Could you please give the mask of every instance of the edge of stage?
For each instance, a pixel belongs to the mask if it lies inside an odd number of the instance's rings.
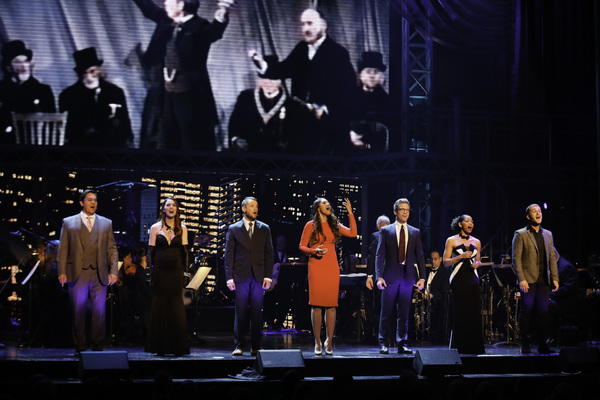
[[[493,380],[513,380],[517,378],[543,380],[553,383],[558,379],[574,379],[597,380],[600,370],[598,359],[600,343],[596,342],[583,343],[574,347],[555,347],[556,353],[539,355],[533,345],[531,354],[520,354],[520,347],[512,343],[486,344],[486,355],[460,355],[461,364],[458,368],[445,364],[444,356],[454,352],[445,347],[420,344],[412,346],[413,354],[397,354],[395,348],[390,348],[390,355],[380,355],[376,344],[355,343],[341,339],[334,341],[333,355],[314,355],[312,335],[292,332],[266,332],[263,336],[263,349],[269,350],[300,349],[305,367],[299,370],[300,375],[313,382],[330,381],[337,376],[352,376],[355,382],[395,382],[404,370],[418,371],[419,366],[415,367],[415,359],[428,353],[442,357],[428,361],[423,358],[420,379],[460,377],[470,381]],[[103,372],[112,372],[122,381],[134,382],[141,385],[152,382],[158,371],[167,371],[175,381],[188,379],[204,385],[223,385],[226,389],[238,382],[260,382],[265,385],[274,382],[281,382],[281,375],[276,376],[267,374],[260,379],[245,379],[242,373],[246,367],[255,367],[256,358],[250,355],[249,349],[245,349],[243,356],[232,356],[233,340],[231,333],[214,333],[210,336],[200,336],[192,339],[191,354],[179,357],[169,356],[161,357],[144,352],[142,346],[112,346],[105,348],[104,353],[126,352],[128,363],[127,370],[113,370],[108,364]],[[73,388],[93,371],[86,371],[79,359],[71,348],[21,347],[13,342],[0,351],[0,386],[16,390],[36,374],[43,374],[59,386]]]

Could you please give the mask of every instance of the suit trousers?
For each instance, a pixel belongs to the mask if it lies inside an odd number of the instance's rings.
[[[76,282],[68,284],[69,288],[69,293],[73,308],[73,335],[75,348],[79,350],[83,350],[87,348],[86,332],[86,314],[88,301],[88,297],[91,302],[91,322],[90,337],[92,346],[99,347],[103,347],[106,333],[106,318],[105,313],[106,305],[107,287],[102,285],[98,276],[98,271],[90,268],[85,270],[82,270]]]
[[[264,291],[262,288],[262,282],[257,281],[253,275],[242,281],[235,281],[235,287],[236,291],[235,306],[234,341],[235,345],[243,347],[245,344],[245,336],[248,329],[248,322],[250,322],[251,342],[251,348],[257,351],[260,347],[262,332],[262,309],[264,297]],[[250,313],[250,321],[247,320]]]
[[[401,280],[393,283],[388,283],[386,288],[381,291],[381,313],[379,331],[378,337],[380,345],[393,345],[392,336],[394,329],[394,321],[396,324],[395,328],[396,334],[396,342],[400,346],[406,343],[408,336],[408,319],[412,300],[413,284],[405,278]]]
[[[532,319],[537,318],[539,333],[539,344],[543,345],[549,336],[548,317],[550,287],[544,284],[529,284],[529,289],[527,293],[521,293],[522,304],[519,319],[521,338],[522,344],[530,344]]]

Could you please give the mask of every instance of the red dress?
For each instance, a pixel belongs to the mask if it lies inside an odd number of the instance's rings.
[[[309,241],[313,228],[313,221],[309,221],[304,228],[300,244],[300,249],[305,253],[310,255],[308,263],[309,304],[313,306],[330,307],[337,307],[338,302],[340,275],[339,265],[335,247],[334,236],[328,224],[323,222],[322,227],[324,236],[320,235],[317,243],[312,243],[309,248]],[[346,227],[340,223],[340,234],[349,237],[356,237],[357,233],[357,228],[354,216],[353,214],[349,216],[350,222],[350,228]],[[327,253],[319,257],[315,257],[317,247],[322,244],[327,250]]]

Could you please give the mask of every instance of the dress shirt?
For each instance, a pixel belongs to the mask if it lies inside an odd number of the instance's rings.
[[[435,276],[435,273],[437,273],[440,267],[431,270],[428,276],[425,293],[430,294],[430,287],[431,283]]]
[[[319,40],[312,44],[308,44],[308,57],[311,61],[314,57],[319,48],[325,39],[327,35],[323,35]]]
[[[80,214],[83,224],[91,231],[94,225],[95,218],[95,214],[89,216],[85,213],[82,211],[81,210]],[[89,218],[89,226],[88,223],[88,216]]]
[[[408,232],[406,224],[402,224],[397,221],[395,223],[396,232],[396,236],[398,245],[400,245],[400,228],[404,229],[405,237],[405,255],[406,253],[407,246],[408,240]]]

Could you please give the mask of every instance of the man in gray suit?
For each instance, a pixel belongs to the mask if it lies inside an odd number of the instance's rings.
[[[381,295],[382,301],[379,334],[380,354],[389,354],[388,346],[397,343],[397,353],[402,354],[412,354],[411,350],[406,347],[408,336],[408,324],[413,288],[423,289],[425,281],[425,261],[420,234],[420,230],[407,224],[410,213],[410,203],[405,197],[396,201],[394,205],[395,223],[381,228],[376,255],[376,276],[377,287],[382,291]],[[396,322],[396,337],[394,341],[392,335],[394,322]]]
[[[112,221],[95,213],[97,208],[97,197],[94,190],[85,190],[80,197],[81,213],[63,219],[58,254],[58,279],[62,286],[67,283],[73,308],[73,333],[76,355],[87,349],[88,345],[86,338],[86,313],[88,297],[91,301],[91,321],[90,340],[92,350],[97,351],[103,350],[106,331],[105,324],[105,311],[107,286],[114,284],[117,280],[118,266],[118,252],[112,229]]]
[[[250,305],[251,355],[256,355],[260,347],[262,331],[262,309],[265,291],[269,289],[272,281],[272,274],[274,261],[271,234],[269,226],[257,220],[258,208],[257,200],[253,197],[246,197],[242,202],[243,219],[229,226],[226,237],[224,264],[228,288],[232,291],[236,291],[235,308],[234,341],[236,347],[232,354],[237,357],[243,355],[243,349],[248,323],[248,305]]]
[[[532,317],[537,317],[539,336],[538,352],[543,355],[552,352],[545,341],[549,338],[548,316],[549,296],[551,285],[554,292],[559,288],[559,279],[552,233],[548,230],[541,229],[542,211],[538,204],[531,204],[526,209],[526,217],[529,222],[527,226],[516,231],[512,243],[512,251],[513,267],[517,275],[521,293],[522,303],[519,319],[521,338],[521,352],[526,354],[531,352],[530,346],[531,338],[530,334]]]

